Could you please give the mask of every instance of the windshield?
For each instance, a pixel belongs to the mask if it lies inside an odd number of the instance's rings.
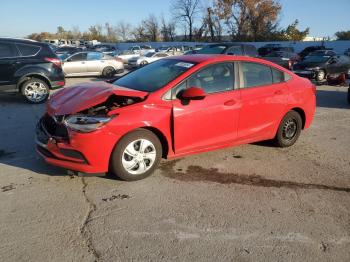
[[[209,45],[211,46],[206,46],[196,52],[196,54],[220,54],[224,53],[224,52],[227,47],[223,45]]]
[[[144,55],[146,57],[151,57],[156,53],[154,52],[149,52]]]
[[[307,56],[304,60],[304,62],[309,63],[322,63],[327,61],[330,57],[331,56]]]
[[[172,59],[162,59],[148,65],[132,72],[116,80],[113,84],[124,87],[141,91],[152,92],[156,91],[164,86],[188,70],[195,65],[195,63]]]

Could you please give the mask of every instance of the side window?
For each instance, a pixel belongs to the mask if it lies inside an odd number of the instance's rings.
[[[193,74],[187,81],[187,87],[198,87],[203,89],[207,94],[226,91],[233,90],[234,86],[234,68],[233,63],[217,63],[219,64],[212,65]]]
[[[102,53],[93,52],[89,52],[87,55],[87,60],[90,61],[97,60],[101,60],[103,56]]]
[[[39,52],[41,48],[39,46],[23,44],[16,44],[22,56],[33,56],[35,55]]]
[[[231,47],[225,52],[229,55],[240,55],[244,54],[242,52],[242,50],[240,46],[234,46],[232,47]]]
[[[0,58],[7,58],[16,57],[18,55],[16,49],[15,45],[14,44],[6,43],[0,43]]]
[[[80,53],[76,54],[70,57],[68,60],[71,62],[85,61],[86,59],[86,53]]]
[[[248,62],[242,62],[241,65],[244,82],[244,87],[252,87],[265,85],[269,85],[273,83],[272,72],[270,67],[261,64]]]
[[[272,71],[273,83],[280,83],[285,81],[285,76],[284,72],[281,71],[274,68],[271,68]]]
[[[158,57],[167,57],[168,55],[164,53],[159,53],[154,56]]]

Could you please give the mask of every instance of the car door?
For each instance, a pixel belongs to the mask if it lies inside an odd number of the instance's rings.
[[[101,74],[103,69],[108,65],[104,59],[103,61],[103,54],[98,52],[88,52],[87,55],[86,68],[87,66],[87,73],[90,75],[97,75]]]
[[[87,71],[86,62],[86,60],[87,54],[83,52],[79,53],[77,53],[67,58],[63,63],[63,70],[66,75],[85,75]]]
[[[336,74],[341,72],[342,70],[340,60],[338,56],[333,56],[328,60],[327,65],[327,73],[330,74]]]
[[[237,127],[239,114],[240,90],[234,90],[235,82],[234,63],[220,63],[211,65],[194,73],[186,80],[173,89],[173,106],[174,147],[176,154],[179,154],[217,146],[234,141],[237,135]],[[198,100],[184,101],[178,98],[182,90],[191,87],[198,87],[203,89],[207,95],[203,100]]]
[[[280,121],[287,105],[288,90],[288,86],[285,80],[287,80],[285,73],[277,69],[264,64],[249,62],[240,62],[241,101],[242,105],[238,127],[238,138],[244,142],[272,138],[276,126]]]
[[[17,69],[20,65],[20,63],[18,59],[19,54],[15,44],[12,43],[0,42],[0,91],[15,91],[16,87],[16,80],[14,75]]]

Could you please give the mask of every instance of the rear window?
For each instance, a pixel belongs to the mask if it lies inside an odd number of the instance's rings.
[[[17,56],[17,52],[15,46],[13,44],[7,43],[0,43],[0,58],[8,58],[15,57]]]
[[[37,54],[40,51],[41,47],[33,45],[25,44],[16,44],[22,56],[33,56]]]
[[[269,85],[273,83],[273,80],[271,68],[267,66],[261,64],[248,62],[242,62],[241,65],[243,75],[244,79],[244,87],[253,87],[258,86]]]

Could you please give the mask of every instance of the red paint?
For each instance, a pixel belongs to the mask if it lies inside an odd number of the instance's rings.
[[[55,94],[48,103],[47,110],[50,115],[74,114],[103,102],[112,94],[145,98],[142,102],[116,109],[108,114],[117,116],[99,130],[85,134],[69,130],[69,142],[49,142],[48,149],[56,158],[44,157],[48,163],[70,169],[90,173],[107,172],[112,151],[122,136],[138,128],[150,128],[163,136],[168,148],[167,158],[172,158],[212,150],[229,146],[271,139],[275,136],[280,121],[287,112],[293,109],[303,111],[305,115],[305,128],[309,127],[314,117],[316,102],[314,88],[310,81],[299,77],[291,72],[268,61],[253,58],[218,55],[181,56],[183,61],[199,63],[184,74],[157,91],[152,93],[141,92],[101,82],[89,84],[82,84],[76,87],[63,89]],[[276,68],[289,74],[291,79],[286,82],[260,87],[240,89],[218,93],[206,94],[203,100],[190,100],[187,104],[179,100],[164,100],[163,97],[166,92],[197,70],[210,64],[224,61],[249,61],[265,64]],[[60,153],[61,148],[77,150],[82,153],[89,163],[83,163],[68,158]],[[200,93],[198,89],[191,91],[191,96],[196,96]]]

